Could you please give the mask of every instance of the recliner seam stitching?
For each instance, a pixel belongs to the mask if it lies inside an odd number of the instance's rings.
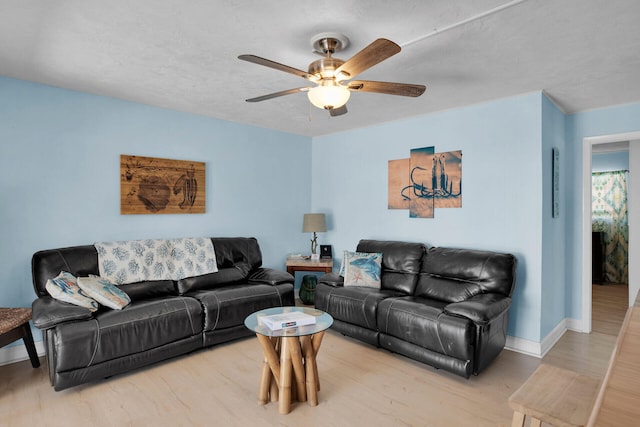
[[[85,367],[89,367],[92,365],[95,358],[100,341],[101,332],[101,328],[98,319],[93,319],[97,325],[96,330],[97,334],[96,338],[96,342],[92,356],[87,366]]]
[[[188,316],[189,321],[192,333],[192,335],[196,335],[195,329],[194,328],[193,321],[190,314],[191,314],[185,299],[184,297],[180,297],[181,301],[182,301]]]

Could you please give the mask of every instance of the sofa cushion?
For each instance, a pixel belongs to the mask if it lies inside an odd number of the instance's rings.
[[[378,307],[377,319],[379,331],[424,348],[461,360],[473,360],[474,326],[470,320],[444,313],[445,302],[430,299],[408,296],[397,298],[389,298],[381,301]]]
[[[381,288],[401,292],[405,294],[413,294],[420,271],[423,256],[426,250],[425,246],[420,243],[414,243],[391,241],[365,240],[360,241],[355,251],[359,252],[382,253],[381,278]]]
[[[345,269],[344,276],[344,286],[359,286],[377,288],[381,288],[381,269],[382,253],[371,253],[351,252],[345,251],[344,260]]]
[[[435,299],[448,302],[460,302],[482,293],[498,293],[509,297],[513,289],[515,278],[516,258],[510,254],[465,249],[445,248],[430,248],[423,263],[421,276],[415,291],[415,296]]]
[[[204,330],[208,332],[214,330],[244,325],[244,319],[250,314],[261,309],[285,305],[285,293],[292,293],[293,285],[289,283],[280,285],[252,284],[245,283],[236,285],[192,292],[187,295],[200,301],[204,312]],[[291,302],[286,300],[287,304]]]
[[[95,314],[92,320],[61,324],[50,330],[54,335],[53,341],[56,345],[55,367],[56,372],[88,367],[110,360],[129,355],[139,353],[198,334],[202,333],[202,312],[199,302],[195,299],[183,297],[168,297],[161,299],[133,302],[121,311],[109,310],[101,311]]]
[[[356,325],[373,330],[377,330],[376,321],[376,315],[378,302],[390,297],[404,295],[398,291],[360,287],[332,287],[323,285],[323,287],[318,286],[316,290],[316,307],[329,313],[336,319],[348,323]]]

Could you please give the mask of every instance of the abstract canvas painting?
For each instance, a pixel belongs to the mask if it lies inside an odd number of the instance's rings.
[[[424,147],[410,150],[410,158],[393,160],[388,161],[388,209],[408,209],[411,218],[434,218],[436,208],[462,208],[462,150],[439,153],[435,153],[435,147]]]
[[[120,155],[121,214],[184,214],[205,213],[206,203],[205,180],[205,163],[201,162],[166,159],[126,155]]]

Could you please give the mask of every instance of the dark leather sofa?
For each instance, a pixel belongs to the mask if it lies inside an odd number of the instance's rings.
[[[268,307],[294,305],[293,276],[285,272],[261,267],[262,257],[256,238],[212,238],[219,272],[178,280],[148,281],[119,286],[131,297],[131,303],[119,311],[102,307],[93,313],[88,309],[56,300],[49,296],[45,288],[47,280],[65,271],[79,277],[99,274],[97,252],[93,245],[46,250],[35,253],[32,259],[33,286],[38,297],[32,304],[34,325],[42,330],[51,384],[56,391],[125,372],[209,346],[252,335],[242,322],[250,313]]]
[[[360,240],[356,252],[382,253],[381,288],[343,286],[343,278],[334,272],[320,278],[315,294],[315,307],[332,315],[334,319],[332,328],[344,334],[467,378],[472,374],[476,375],[488,366],[505,346],[508,312],[515,283],[516,258],[510,254],[474,250],[437,247],[429,249],[419,243],[367,240]]]

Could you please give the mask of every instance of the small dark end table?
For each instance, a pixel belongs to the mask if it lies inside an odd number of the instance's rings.
[[[22,338],[25,345],[33,368],[38,368],[40,363],[33,339],[29,322],[33,311],[29,308],[0,308],[0,348]]]

